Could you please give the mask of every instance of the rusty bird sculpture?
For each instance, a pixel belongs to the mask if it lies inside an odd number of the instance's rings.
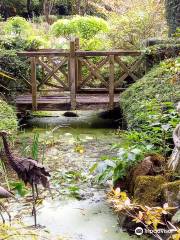
[[[30,158],[25,158],[16,156],[11,152],[9,144],[7,139],[8,133],[5,131],[0,131],[0,136],[2,137],[5,153],[9,162],[9,163],[12,168],[17,174],[19,178],[20,179],[24,181],[25,185],[30,184],[32,188],[33,206],[33,211],[35,227],[37,224],[36,215],[36,197],[39,198],[38,197],[38,190],[37,185],[41,184],[44,188],[48,188],[50,192],[48,176],[49,177],[51,176],[50,175],[43,165],[40,164],[36,161]],[[36,196],[35,198],[35,193],[36,191]]]
[[[14,195],[14,194],[0,186],[0,199],[7,198],[15,198]],[[1,202],[0,203],[0,215],[2,219],[4,225],[5,221],[5,220],[2,214],[1,209],[5,211],[7,214],[9,218],[9,222],[11,222],[11,216],[10,214]]]

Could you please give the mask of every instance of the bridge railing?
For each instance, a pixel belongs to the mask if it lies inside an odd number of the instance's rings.
[[[43,49],[35,51],[23,52],[19,52],[17,55],[29,57],[31,61],[31,81],[30,83],[32,91],[32,109],[37,111],[37,93],[43,85],[45,85],[56,88],[60,91],[69,91],[70,93],[71,109],[76,109],[76,94],[79,92],[83,92],[104,91],[109,93],[109,109],[112,109],[114,105],[114,92],[122,89],[122,84],[129,75],[134,82],[138,78],[134,72],[138,69],[142,62],[141,51],[120,50],[100,51],[84,51],[80,49],[79,39],[77,38],[70,41],[70,46],[69,50],[65,50]],[[123,56],[139,57],[129,66],[122,59]],[[100,87],[93,88],[91,87],[85,87],[95,79],[100,82]],[[39,80],[36,75],[37,66],[41,67],[42,73],[41,79]],[[106,68],[108,74],[105,78],[101,71],[102,68]],[[121,73],[117,80],[116,76],[115,69],[121,69]]]

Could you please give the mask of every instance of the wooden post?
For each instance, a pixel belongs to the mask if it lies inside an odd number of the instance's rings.
[[[32,93],[32,110],[35,111],[37,110],[37,89],[36,74],[36,59],[35,57],[31,57],[31,77]]]
[[[74,110],[76,109],[76,67],[75,50],[75,41],[71,40],[70,43],[70,52],[69,67],[69,71],[70,87],[70,93],[71,105],[71,109]]]
[[[114,106],[114,55],[110,55],[109,58],[109,75],[110,73],[109,78],[109,110],[112,110]]]
[[[76,88],[77,90],[79,86],[82,81],[82,66],[81,62],[78,58],[77,56],[76,59]],[[79,38],[75,38],[75,48],[76,52],[78,50],[80,50],[80,43]]]

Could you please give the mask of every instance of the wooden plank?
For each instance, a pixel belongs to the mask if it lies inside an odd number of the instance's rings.
[[[95,68],[100,68],[107,63],[109,59],[108,58],[107,56],[106,58],[105,58],[99,62],[97,63],[97,67]],[[80,87],[81,89],[83,85],[92,79],[92,77],[91,72],[85,79],[81,81]]]
[[[102,51],[85,51],[79,50],[75,53],[77,57],[88,56],[108,56],[112,55],[123,56],[138,56],[142,54],[141,51],[124,50],[120,50]],[[34,56],[69,56],[69,51],[64,50],[50,49],[52,50],[46,49],[40,49],[42,50],[32,51],[24,51],[18,52],[18,55],[21,56],[33,57]]]
[[[126,65],[118,58],[120,57],[115,56],[115,60],[122,68],[125,72],[120,78],[117,82],[116,80],[115,87],[116,87],[121,83],[129,76],[131,76],[134,81],[136,81],[138,79],[136,75],[132,72],[138,67],[138,65],[141,63],[142,59],[141,57],[138,61],[136,61],[134,65],[133,64],[129,70]]]
[[[109,89],[105,88],[82,88],[78,90],[78,94],[79,93],[87,94],[85,93],[89,94],[88,93],[90,94],[91,92],[91,94],[102,93],[108,93],[109,91]],[[113,90],[117,93],[124,91],[126,88],[116,88]]]
[[[93,75],[95,75],[93,76],[100,80],[104,83],[105,87],[108,87],[108,84],[107,83],[102,76],[98,73],[98,69],[97,68],[95,69],[94,65],[89,61],[86,59],[81,58],[81,60],[88,68],[92,74]]]
[[[63,51],[59,50],[49,51],[43,50],[45,51],[35,51],[27,52],[29,51],[25,52],[27,51],[19,52],[16,54],[19,56],[29,57],[33,57],[38,56],[36,57],[43,56],[48,57],[48,56],[52,57],[55,56],[61,56],[68,57],[69,55],[69,51]]]
[[[110,55],[112,56],[109,56],[109,110],[112,110],[114,107],[114,74],[115,76],[114,67],[114,55]]]
[[[44,84],[49,81],[51,77],[53,77],[55,73],[59,70],[59,68],[67,62],[67,58],[64,58],[59,64],[55,66],[53,63],[53,67],[55,67],[53,69],[43,80],[41,84],[41,85]],[[60,82],[61,84],[61,81]]]
[[[70,44],[70,50],[69,67],[69,72],[70,88],[70,93],[71,105],[71,109],[74,110],[76,109],[76,67],[75,50],[75,41],[72,41],[71,39]]]
[[[82,65],[80,60],[76,55],[76,89],[78,89],[80,84],[81,84],[82,80]],[[75,41],[75,45],[76,51],[80,50],[80,43],[79,38],[76,38]]]
[[[76,51],[76,56],[80,57],[93,56],[108,56],[112,55],[117,56],[138,56],[142,54],[141,51],[137,51],[125,50],[119,50],[103,51],[86,51],[78,50],[80,51]]]
[[[33,57],[31,59],[31,78],[32,94],[32,107],[33,111],[36,111],[37,109],[37,90],[36,75],[36,59],[37,58]]]
[[[43,62],[39,59],[38,60],[37,59],[38,63],[44,67],[44,70],[45,68],[47,72],[50,73],[52,72],[50,71],[52,71],[50,67],[49,67]],[[65,89],[65,90],[69,88],[68,87],[64,82],[60,80],[58,76],[55,74],[54,73],[54,78],[59,82],[60,82]],[[40,83],[38,86],[38,90],[42,84]]]
[[[63,74],[67,81],[68,81],[68,74],[61,68],[64,66],[61,66],[58,70]],[[55,66],[59,65],[51,58],[48,60]],[[67,58],[67,60],[68,60],[68,59]]]

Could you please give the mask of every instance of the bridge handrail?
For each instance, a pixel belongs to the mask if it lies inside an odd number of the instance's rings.
[[[36,75],[36,65],[38,64],[42,66],[44,72],[44,68],[48,74],[44,78],[41,85],[47,82],[53,76],[61,84],[64,89],[67,89],[66,85],[56,74],[57,71],[61,71],[68,81],[68,88],[70,90],[71,106],[72,110],[76,108],[76,97],[77,89],[81,89],[91,78],[95,78],[100,79],[103,84],[109,92],[109,108],[112,109],[114,102],[114,91],[122,81],[123,82],[126,77],[130,75],[133,80],[137,80],[137,76],[133,72],[140,64],[141,58],[140,56],[140,60],[136,59],[134,64],[129,67],[126,66],[120,56],[130,56],[134,57],[143,55],[142,51],[132,50],[128,50],[120,49],[105,51],[88,51],[80,49],[79,40],[78,38],[70,41],[70,46],[69,50],[57,49],[42,49],[31,51],[25,51],[17,52],[18,56],[27,57],[31,58],[31,77],[32,97],[32,108],[37,111],[37,91],[40,85],[37,86]],[[103,78],[99,72],[99,69],[106,64],[110,65],[109,66],[109,80],[108,82]],[[52,70],[43,60],[44,57],[48,59],[56,57],[62,57],[63,59],[57,63],[52,61],[53,65],[54,63]],[[119,80],[115,82],[115,64],[117,64],[123,69],[123,73]],[[82,75],[82,66],[86,66],[89,71],[89,75],[83,78]],[[106,57],[95,64],[93,61],[90,61],[90,57]],[[68,68],[68,73],[64,72],[62,68],[63,64],[67,64]]]
[[[91,56],[108,56],[112,55],[119,56],[139,56],[143,53],[141,51],[125,50],[119,50],[101,51],[89,51],[77,50],[75,51],[75,55],[76,57]],[[64,50],[66,51],[60,50],[56,50],[58,49],[53,50],[45,49],[39,49],[41,50],[33,51],[23,51],[16,53],[20,56],[34,57],[39,56],[63,56],[67,57],[70,56],[70,51]]]

